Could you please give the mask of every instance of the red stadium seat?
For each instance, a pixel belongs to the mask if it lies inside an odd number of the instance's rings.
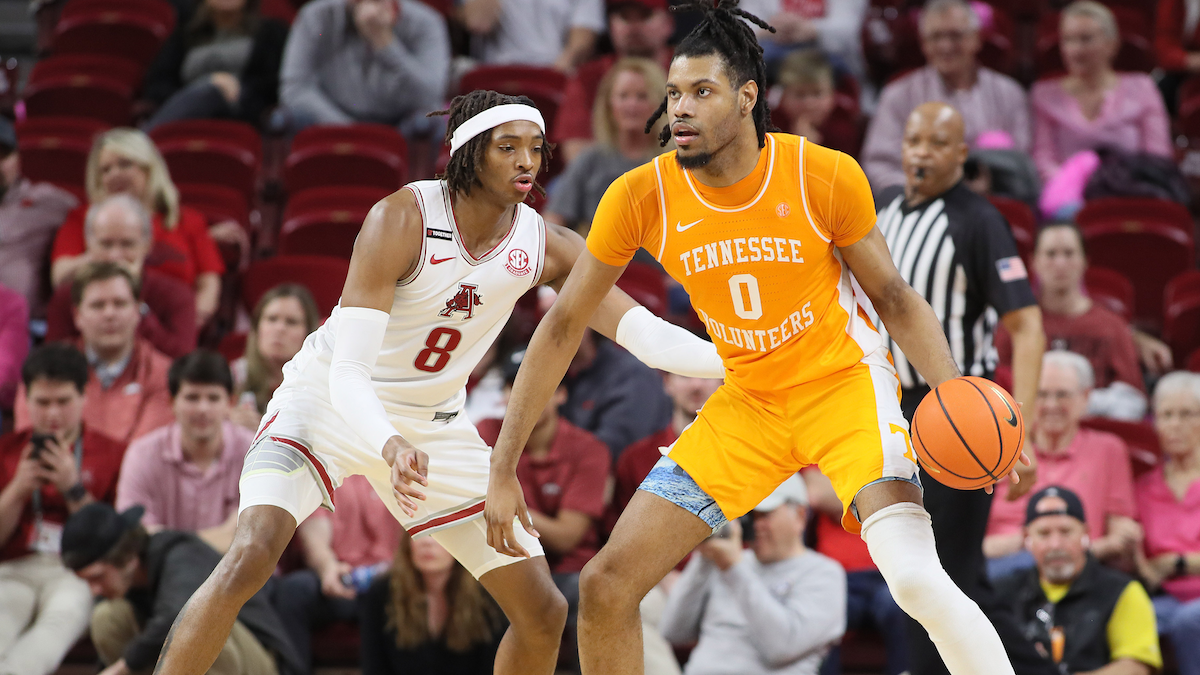
[[[38,61],[30,71],[29,82],[36,83],[46,78],[81,75],[96,76],[118,81],[127,86],[132,92],[140,89],[145,72],[144,65],[126,58],[104,54],[82,53],[53,55]]]
[[[252,231],[249,206],[245,194],[229,186],[200,183],[176,183],[182,204],[196,209],[205,215],[211,223],[227,220],[237,221],[248,233]]]
[[[920,67],[925,63],[920,46],[918,23],[919,12],[916,7],[871,6],[861,28],[861,39],[868,68],[878,82],[886,82],[894,75]]]
[[[176,22],[176,11],[170,3],[163,0],[72,0],[63,6],[59,20],[85,15],[95,12],[132,12],[161,25],[168,35],[174,29]]]
[[[1132,321],[1134,315],[1135,299],[1135,289],[1129,279],[1122,274],[1113,270],[1094,266],[1089,266],[1085,273],[1084,284],[1088,294],[1092,299],[1111,311],[1121,316],[1128,322]]]
[[[205,139],[175,139],[157,143],[173,180],[181,182],[210,184],[227,186],[242,193],[249,200],[253,199],[256,191],[259,166],[259,158],[238,143]]]
[[[47,135],[28,135],[22,134],[17,137],[23,176],[35,182],[49,182],[79,194],[84,192],[87,159],[91,150],[92,140],[69,136]]]
[[[85,75],[47,77],[37,82],[29,82],[24,92],[26,113],[30,117],[59,116],[82,116],[100,120],[112,126],[128,126],[132,118],[132,90],[125,84],[109,78]]]
[[[1019,254],[1026,263],[1030,262],[1036,241],[1037,225],[1037,218],[1031,208],[1025,203],[1014,199],[997,196],[990,196],[989,200],[1008,222],[1018,249]]]
[[[1184,357],[1190,354],[1200,346],[1200,270],[1187,270],[1167,283],[1164,293],[1164,309],[1163,338],[1171,348],[1177,362],[1182,362]]]
[[[356,210],[340,209],[326,211],[314,210],[285,220],[281,228],[278,241],[278,252],[283,255],[324,255],[350,259],[356,237],[367,214],[367,209]]]
[[[293,22],[296,16],[296,8],[286,0],[262,0],[259,10],[260,15],[266,18],[272,18],[290,24]]]
[[[565,74],[555,69],[527,66],[503,65],[491,66],[479,66],[464,74],[460,81],[459,91],[465,93],[478,89],[497,91],[504,94],[515,95],[525,94],[528,89],[543,89],[559,92],[559,97],[566,88],[567,78]]]
[[[253,308],[267,291],[280,283],[297,283],[305,286],[312,294],[322,315],[328,315],[337,303],[348,272],[349,260],[327,256],[277,256],[252,263],[243,275],[242,295],[246,308]]]
[[[310,188],[289,196],[283,219],[285,221],[292,217],[316,211],[327,210],[368,210],[377,202],[391,194],[392,190],[366,186],[342,186],[338,185]]]
[[[1186,207],[1172,201],[1160,199],[1115,197],[1089,200],[1077,214],[1076,220],[1081,230],[1085,231],[1094,224],[1117,222],[1129,229],[1136,229],[1139,223],[1152,223],[1178,230],[1192,237],[1194,229],[1191,216]]]
[[[404,137],[392,127],[380,124],[362,123],[350,125],[318,125],[305,128],[294,137],[290,150],[294,152],[315,146],[342,143],[352,143],[364,145],[373,145],[407,159],[408,151]]]
[[[102,121],[85,117],[63,116],[50,116],[30,118],[17,122],[15,126],[19,139],[30,139],[40,137],[64,137],[91,142],[96,135],[112,127]]]
[[[292,151],[285,161],[284,172],[285,183],[289,191],[300,191],[320,186],[335,185],[353,185],[377,187],[391,191],[398,189],[406,182],[407,170],[405,159],[391,151],[372,145],[349,142],[339,142],[315,145]]]
[[[1192,372],[1200,372],[1200,349],[1195,349],[1187,359],[1186,368]]]
[[[212,119],[199,119],[172,122],[160,125],[149,132],[149,136],[158,144],[171,141],[207,140],[233,144],[252,153],[257,161],[261,160],[263,143],[258,130],[251,125],[241,121]]]
[[[217,347],[217,351],[226,359],[226,361],[231,363],[244,356],[248,334],[245,332],[230,332],[223,337]]]
[[[142,15],[135,10],[121,9],[87,9],[61,18],[55,29],[52,49],[55,54],[79,53],[102,54],[126,58],[141,64],[149,64],[158,53],[169,34],[167,28],[155,18]]]
[[[1135,318],[1138,323],[1152,328],[1160,324],[1163,316],[1163,289],[1169,280],[1194,266],[1193,238],[1190,233],[1153,221],[1143,222],[1128,220],[1090,223],[1083,231],[1090,261],[1099,266],[1110,268],[1128,277],[1136,289]]]
[[[654,267],[643,263],[631,262],[616,283],[625,292],[656,315],[661,317],[666,316],[669,305],[663,273]]]
[[[1142,475],[1155,467],[1160,462],[1161,450],[1157,434],[1151,424],[1128,422],[1096,417],[1088,417],[1081,420],[1081,426],[1114,434],[1122,438],[1128,447],[1135,477]]]

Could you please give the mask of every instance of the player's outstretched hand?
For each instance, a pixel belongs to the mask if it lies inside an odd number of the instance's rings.
[[[484,514],[487,527],[487,543],[499,553],[514,557],[530,558],[530,554],[516,540],[513,522],[518,518],[527,532],[536,537],[541,537],[533,526],[519,481],[514,474],[500,476],[494,471],[489,481]]]
[[[425,500],[427,496],[413,485],[428,486],[428,455],[415,447],[399,436],[392,436],[385,445],[381,453],[391,468],[391,481],[395,498],[402,510],[410,517],[414,517],[417,506],[413,499]]]

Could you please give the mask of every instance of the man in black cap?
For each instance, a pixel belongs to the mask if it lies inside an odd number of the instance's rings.
[[[41,319],[45,314],[45,306],[51,292],[47,267],[49,248],[59,227],[68,213],[78,205],[78,200],[70,192],[49,183],[34,182],[22,176],[15,129],[7,119],[0,117],[0,284],[24,296],[32,318]]]
[[[1020,571],[996,583],[997,594],[1011,603],[1027,635],[1041,654],[1055,663],[1063,674],[1148,675],[1162,667],[1153,606],[1142,584],[1126,575],[1102,565],[1089,552],[1089,539],[1083,504],[1077,495],[1064,487],[1049,486],[1031,496],[1026,510],[1026,546],[1036,560],[1036,569]]]
[[[92,503],[75,512],[68,520],[63,531],[62,548],[63,563],[87,583],[94,595],[104,598],[92,612],[91,636],[101,659],[107,667],[101,675],[124,675],[148,671],[154,666],[176,616],[217,565],[221,556],[193,533],[165,530],[150,536],[140,522],[144,509],[138,505],[119,513],[106,503]],[[264,591],[260,590],[243,607],[232,631],[209,673],[213,675],[291,675],[302,671],[298,657]]]

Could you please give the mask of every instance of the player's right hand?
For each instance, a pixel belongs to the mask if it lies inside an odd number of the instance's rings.
[[[427,477],[429,456],[415,447],[399,436],[391,436],[380,453],[391,468],[391,481],[395,498],[402,510],[410,517],[415,516],[417,506],[413,499],[425,500],[426,496],[413,483],[428,487]]]
[[[513,524],[515,519],[519,519],[526,531],[535,537],[540,537],[532,523],[519,481],[514,474],[499,475],[494,470],[489,481],[484,514],[487,527],[487,543],[501,554],[514,557],[529,558],[530,554],[517,542]]]

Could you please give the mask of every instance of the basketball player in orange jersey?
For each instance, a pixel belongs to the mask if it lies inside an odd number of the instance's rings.
[[[803,465],[816,464],[830,478],[844,506],[843,526],[862,535],[899,605],[927,629],[953,675],[1013,675],[996,630],[941,568],[899,399],[899,383],[889,355],[862,304],[868,298],[909,360],[932,386],[960,375],[933,309],[900,277],[878,228],[869,185],[857,163],[848,156],[772,130],[765,102],[763,53],[744,19],[769,29],[762,21],[737,8],[737,0],[694,0],[685,7],[703,12],[702,22],[679,44],[670,68],[665,100],[654,119],[666,112],[669,125],[663,142],[673,137],[678,149],[624,175],[610,186],[599,207],[584,251],[534,336],[510,398],[504,427],[494,450],[485,511],[490,545],[507,555],[524,555],[513,526],[514,516],[533,531],[514,469],[530,430],[563,375],[593,312],[639,247],[646,248],[685,289],[724,360],[726,380],[649,475],[621,517],[608,543],[580,574],[579,646],[583,675],[624,675],[643,672],[638,602],[680,559],[727,521],[743,515]]]

